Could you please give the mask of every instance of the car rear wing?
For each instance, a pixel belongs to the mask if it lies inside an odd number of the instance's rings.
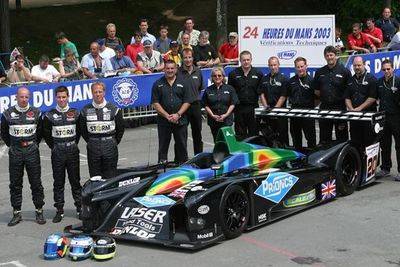
[[[261,119],[267,117],[275,117],[298,118],[302,118],[318,120],[333,120],[356,121],[370,123],[373,130],[376,134],[380,133],[383,129],[385,117],[385,113],[381,112],[361,111],[362,112],[346,111],[331,110],[309,109],[285,108],[278,108],[266,109],[261,107],[255,109],[255,113],[256,117]]]

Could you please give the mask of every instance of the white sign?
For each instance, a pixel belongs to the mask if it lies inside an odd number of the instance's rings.
[[[293,67],[294,59],[300,56],[307,59],[309,67],[320,67],[326,64],[323,55],[324,48],[329,45],[334,45],[335,37],[335,15],[312,15],[308,16],[238,16],[239,47],[240,51],[249,50],[252,54],[252,66],[267,66],[267,59],[272,56],[278,57],[282,67]]]
[[[378,164],[378,160],[380,144],[379,142],[374,144],[373,144],[365,148],[366,156],[367,156],[366,171],[366,182],[367,182],[373,178],[375,177],[376,172]]]

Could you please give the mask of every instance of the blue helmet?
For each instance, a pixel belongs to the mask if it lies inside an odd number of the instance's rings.
[[[49,236],[47,238],[44,245],[44,259],[49,260],[51,260],[61,258],[65,256],[68,249],[69,243],[69,242],[68,238],[61,234],[56,233]]]
[[[93,244],[93,239],[88,236],[81,235],[74,237],[71,239],[69,252],[69,256],[72,260],[77,261],[86,259],[92,256]]]

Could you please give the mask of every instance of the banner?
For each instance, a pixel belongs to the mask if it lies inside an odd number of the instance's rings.
[[[367,71],[377,78],[379,78],[383,76],[383,72],[381,70],[382,65],[382,61],[386,59],[390,59],[393,63],[393,65],[396,75],[400,75],[400,51],[390,51],[388,52],[384,52],[367,54],[353,55],[349,57],[345,67],[349,69],[349,71],[350,69],[353,75],[354,73],[352,66],[353,61],[356,56],[360,56],[364,59]]]
[[[320,67],[326,64],[323,54],[324,48],[329,45],[334,45],[335,37],[335,15],[311,15],[309,16],[238,16],[239,47],[240,51],[248,50],[252,53],[253,63],[254,66],[266,66],[268,57],[275,56],[279,58],[282,67],[293,67],[293,62],[295,58],[300,56],[306,58],[310,67]]]

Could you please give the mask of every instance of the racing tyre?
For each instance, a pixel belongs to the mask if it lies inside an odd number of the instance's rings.
[[[360,182],[361,176],[361,161],[359,153],[356,148],[355,148],[347,144],[340,153],[336,163],[335,170],[336,180],[338,193],[344,196],[352,194],[358,186]]]
[[[249,199],[245,191],[238,185],[228,186],[223,195],[220,205],[220,223],[224,236],[229,239],[235,238],[241,235],[241,234],[246,227],[249,219],[250,209]]]

